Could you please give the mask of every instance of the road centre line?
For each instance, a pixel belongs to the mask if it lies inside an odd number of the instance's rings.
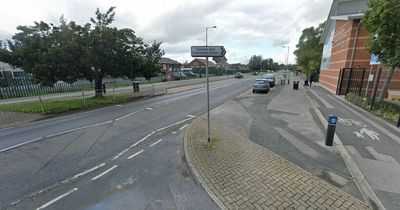
[[[182,130],[188,126],[190,125],[188,124],[183,125],[180,129],[179,127],[179,130]]]
[[[78,190],[78,188],[73,188],[73,189],[65,193],[50,201],[41,206],[36,209],[37,210],[43,209],[47,207],[61,199],[65,197]]]
[[[97,126],[100,125],[107,124],[112,122],[112,120],[107,121],[103,122],[90,125],[77,128],[61,132],[53,134],[50,134],[45,137],[48,138],[49,138],[60,135],[72,132],[84,129]]]
[[[386,135],[393,139],[395,141],[399,144],[400,144],[400,137],[399,137],[388,130],[379,125],[373,121],[364,116],[364,115],[357,112],[352,109],[347,105],[330,95],[327,96],[329,97],[335,101],[340,104],[347,109],[367,122],[369,123],[373,126],[378,129]]]
[[[113,166],[100,174],[92,178],[92,181],[94,181],[99,178],[105,175],[117,167],[119,165],[115,165]]]
[[[146,110],[153,110],[153,108],[149,107],[147,107]]]
[[[150,147],[152,147],[161,142],[162,140],[163,139],[159,139],[159,140],[151,144]]]
[[[157,132],[160,131],[164,130],[171,127],[185,122],[192,119],[193,118],[189,118],[185,119],[181,121],[179,121],[175,123],[161,128],[157,129]]]
[[[117,154],[117,155],[112,158],[112,162],[113,161],[117,159],[121,156],[128,151],[129,151],[129,148],[124,149],[122,152],[121,152]]]
[[[173,135],[177,133],[177,131],[173,131],[172,133]]]
[[[96,166],[81,173],[77,174],[71,178],[66,180],[62,181],[62,183],[66,183],[72,180],[74,180],[82,176],[86,175],[86,174],[94,171],[106,165],[104,164],[106,163],[101,163],[103,164],[100,164]]]
[[[16,148],[32,142],[37,141],[42,139],[44,137],[38,137],[40,138],[36,138],[22,143],[15,145],[12,146],[4,149],[0,150],[0,154],[2,152],[8,151],[8,150]]]
[[[115,119],[115,121],[119,121],[120,120],[128,117],[137,113],[144,111],[146,109],[140,109],[140,110],[133,112],[130,113]]]
[[[138,155],[143,152],[144,152],[144,150],[140,150],[140,151],[128,157],[127,159],[130,159]]]
[[[136,146],[147,139],[148,138],[156,133],[156,131],[153,131],[153,132],[147,135],[141,139],[130,146],[129,149],[130,149]]]
[[[193,118],[197,116],[194,115],[188,115],[186,116]]]

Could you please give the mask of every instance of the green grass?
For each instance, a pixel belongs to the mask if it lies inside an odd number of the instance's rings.
[[[353,93],[350,93],[346,95],[346,100],[382,118],[393,123],[397,123],[400,113],[400,106],[396,104],[384,101],[382,102],[375,102],[373,107],[371,108],[370,109],[371,99],[367,98],[364,98],[358,95]]]
[[[211,140],[212,141],[203,143],[203,147],[207,150],[211,150],[215,148],[217,145],[217,139],[215,138],[211,138]]]
[[[64,113],[73,111],[80,110],[112,104],[116,104],[131,101],[139,98],[138,96],[134,97],[128,94],[120,94],[116,95],[110,96],[105,96],[101,98],[95,98],[97,97],[83,99],[83,98],[72,99],[62,100],[44,100],[41,104],[39,101],[35,102],[31,102],[21,103],[12,104],[0,105],[0,110],[17,112],[30,113],[56,114]]]

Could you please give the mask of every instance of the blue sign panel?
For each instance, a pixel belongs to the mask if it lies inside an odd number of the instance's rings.
[[[380,63],[378,59],[379,59],[379,56],[376,54],[372,54],[371,57],[370,61],[370,65],[379,65]]]
[[[334,125],[338,124],[337,123],[337,117],[333,115],[330,115],[329,118],[329,124]]]

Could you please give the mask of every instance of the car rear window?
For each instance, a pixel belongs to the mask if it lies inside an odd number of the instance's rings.
[[[258,80],[257,79],[256,84],[266,84],[266,81],[262,80]]]

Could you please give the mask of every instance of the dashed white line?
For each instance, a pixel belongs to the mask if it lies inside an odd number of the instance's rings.
[[[188,124],[183,125],[180,129],[179,127],[179,130],[182,130],[188,126],[190,125]]]
[[[194,115],[188,115],[186,116],[193,118],[197,116]]]
[[[53,134],[50,134],[46,136],[46,138],[50,138],[56,136],[57,136],[68,133],[84,129],[97,126],[99,125],[108,124],[106,123],[110,123],[113,121],[111,120],[107,121],[99,123],[98,123],[91,125],[81,127],[65,131]]]
[[[4,152],[8,150],[16,148],[24,145],[35,141],[41,140],[43,137],[38,137],[40,138],[36,138],[22,143],[15,145],[12,146],[4,149],[0,150],[0,154],[2,152]]]
[[[127,159],[130,159],[138,155],[144,151],[145,150],[140,150],[140,151],[128,157]]]
[[[65,197],[78,190],[78,188],[73,188],[73,189],[65,193],[50,201],[41,206],[36,209],[37,210],[43,209],[47,207],[61,199]]]
[[[62,183],[67,183],[72,180],[74,180],[80,177],[85,175],[86,174],[94,171],[106,165],[104,164],[106,163],[101,163],[103,164],[100,164],[96,166],[81,173],[77,174],[71,178],[66,180],[62,181]]]
[[[130,146],[129,149],[130,149],[136,146],[142,142],[144,141],[151,136],[157,132],[155,131],[153,131],[153,132],[144,137],[135,143]]]
[[[128,151],[129,151],[129,148],[124,149],[122,152],[121,152],[117,154],[117,155],[112,158],[112,162],[113,161],[117,159],[121,156]]]
[[[161,131],[173,126],[177,125],[192,119],[193,118],[188,118],[183,120],[170,125],[157,129],[157,131]]]
[[[153,108],[149,107],[145,108],[148,110],[153,110]]]
[[[151,144],[150,147],[152,147],[161,142],[162,140],[163,139],[159,139],[159,140]]]
[[[123,105],[118,104],[114,106],[118,107],[121,107]]]
[[[93,181],[105,175],[117,167],[119,165],[115,165],[113,166],[102,173],[92,178],[92,182]]]
[[[120,120],[128,117],[137,113],[144,111],[144,109],[142,109],[137,111],[136,111],[125,115],[115,119],[115,121],[119,121]]]
[[[172,133],[173,135],[177,133],[177,131],[173,131]]]

